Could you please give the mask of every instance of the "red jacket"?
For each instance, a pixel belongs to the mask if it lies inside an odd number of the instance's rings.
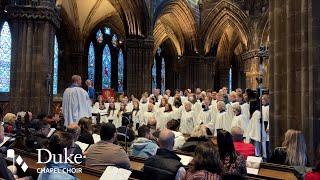
[[[316,172],[312,171],[310,172],[309,172],[306,174],[304,179],[307,180],[319,180],[320,178],[320,172]]]
[[[243,156],[245,160],[246,160],[248,156],[255,156],[255,147],[251,144],[246,143],[242,142],[234,142],[234,146],[236,151]]]

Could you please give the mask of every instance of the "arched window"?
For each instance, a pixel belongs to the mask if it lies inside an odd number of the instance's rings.
[[[5,22],[1,30],[0,37],[0,92],[9,92],[10,90],[10,78],[11,60],[11,41],[12,43],[10,28],[8,23],[6,22]]]
[[[165,77],[165,73],[166,71],[165,66],[165,62],[164,58],[162,58],[161,69],[161,92],[164,93],[165,91],[165,79],[166,81]]]
[[[58,72],[59,56],[58,58],[59,54],[59,50],[58,45],[57,38],[55,35],[54,42],[54,53],[53,70],[53,94],[56,95],[58,91]]]
[[[229,71],[228,83],[229,93],[231,93],[232,89],[232,68],[230,68]]]
[[[156,69],[156,61],[155,58],[152,66],[152,89],[155,89],[157,87],[156,76],[157,78]]]
[[[101,31],[102,30],[98,30],[96,34],[96,39],[99,44],[101,44],[103,41],[103,35]]]
[[[112,38],[112,43],[114,47],[117,47],[118,42],[118,38],[116,34],[114,34]]]
[[[89,46],[88,57],[88,79],[90,79],[94,84],[95,70],[95,53],[93,43],[91,42]]]
[[[102,89],[106,89],[111,87],[111,57],[110,50],[108,46],[108,44],[106,44],[104,50],[103,49],[102,64]]]
[[[123,86],[124,76],[124,62],[122,50],[120,48],[118,58],[118,92],[123,92],[124,90]]]

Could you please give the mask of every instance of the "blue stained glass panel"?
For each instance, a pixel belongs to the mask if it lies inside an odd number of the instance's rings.
[[[116,47],[118,43],[118,39],[117,35],[114,34],[112,38],[112,43],[114,47]]]
[[[58,90],[58,71],[59,55],[59,51],[58,44],[56,36],[55,35],[54,44],[54,54],[53,71],[53,94],[56,95]]]
[[[161,92],[164,93],[165,91],[165,79],[166,81],[165,76],[165,71],[166,73],[165,65],[165,61],[163,57],[162,59],[161,74]]]
[[[229,74],[228,83],[229,93],[231,93],[232,89],[232,68],[229,69]]]
[[[95,55],[93,43],[91,42],[89,46],[88,59],[88,79],[92,81],[94,84],[95,70]]]
[[[156,73],[156,63],[155,58],[153,63],[152,70],[152,89],[158,88],[157,87],[156,78],[157,74]]]
[[[103,51],[102,62],[102,89],[106,89],[111,87],[111,57],[110,50],[108,46],[109,45],[106,45]]]
[[[105,27],[104,32],[106,35],[111,35],[111,28],[107,27]]]
[[[10,90],[10,78],[11,60],[11,41],[12,43],[10,28],[8,23],[6,21],[3,25],[0,35],[0,92],[9,92]]]
[[[102,43],[103,41],[103,35],[100,29],[99,29],[96,34],[96,39],[98,43]]]
[[[123,86],[124,76],[124,62],[122,50],[120,49],[118,57],[118,92],[123,92],[124,90]]]

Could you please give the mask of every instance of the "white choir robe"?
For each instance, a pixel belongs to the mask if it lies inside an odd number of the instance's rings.
[[[108,113],[108,109],[106,105],[106,102],[105,105],[106,108],[102,110],[100,109],[99,108],[99,104],[97,108],[97,106],[93,106],[92,111],[92,113],[101,113],[99,114],[103,116],[101,116],[100,117],[100,122],[107,122],[107,116],[104,116],[104,115]],[[96,116],[93,116],[92,119],[93,123],[97,124],[95,123],[97,123],[96,120]]]
[[[181,118],[181,116],[183,108],[179,108],[184,106],[179,106],[181,107],[177,108],[173,106],[172,109],[173,109],[172,118],[177,120]]]
[[[232,121],[231,128],[232,129],[234,127],[239,127],[244,131],[244,135],[242,136],[247,137],[248,132],[247,131],[248,126],[249,122],[243,114],[241,114],[237,116],[234,116]]]
[[[196,103],[192,105],[192,109],[195,113],[199,113],[202,109],[202,104],[201,103],[197,101]]]
[[[185,110],[183,111],[182,112],[180,123],[180,127],[179,131],[184,134],[191,134],[193,130],[196,125],[196,120],[194,112],[192,111],[186,112]]]
[[[112,120],[114,125],[120,120],[118,120],[119,118],[117,116],[119,110],[115,109],[116,110],[110,110],[110,114],[104,117],[107,117],[102,119],[101,118],[101,122],[108,123],[110,119],[111,120]]]
[[[140,111],[145,112],[147,111],[148,103],[147,102],[145,103],[140,103],[139,106]]]
[[[148,121],[150,117],[155,116],[155,114],[156,113],[147,111],[142,113],[142,117],[140,121],[141,125],[140,123],[140,126],[145,125],[147,125]]]
[[[186,141],[185,138],[181,132],[173,131],[172,132],[174,133],[175,137],[174,145],[173,149],[176,150],[181,148]]]
[[[83,88],[79,87],[70,87],[65,90],[63,94],[62,110],[64,117],[65,120],[64,125],[67,126],[72,123],[78,123],[79,120],[84,117],[92,117],[92,102],[87,92]]]
[[[172,105],[173,105],[174,99],[175,98],[170,96],[168,100],[168,103]]]
[[[262,106],[262,116],[263,122],[268,122],[267,128],[265,129],[269,129],[269,123],[270,125],[269,120],[269,105],[265,106]],[[269,141],[269,133],[266,133],[266,141]]]
[[[133,106],[131,102],[127,104],[125,108],[126,113],[127,112],[131,112],[133,110]]]
[[[230,119],[231,120],[232,120],[234,115],[233,109],[233,105],[234,105],[236,104],[227,103],[226,106],[226,111]],[[233,121],[231,121],[230,122],[230,130],[231,128],[231,122]]]
[[[156,117],[155,115],[157,122],[157,128],[159,128],[161,130],[165,129],[168,121],[172,120],[173,118],[171,117],[175,114],[174,113],[173,111],[169,112],[160,112],[156,113]]]
[[[212,122],[213,120],[212,115],[212,111],[209,110],[209,109],[205,111],[205,110],[202,109],[198,114],[197,119],[197,125],[200,125],[202,122],[205,126],[206,125]]]
[[[215,123],[215,136],[217,135],[217,131],[216,130],[218,129],[222,129],[230,132],[231,127],[232,119],[230,119],[229,114],[225,111],[221,112],[219,112],[216,117]]]
[[[258,110],[254,112],[249,122],[248,129],[248,134],[249,138],[255,141],[256,156],[259,156],[261,151],[261,125],[262,127],[262,135],[263,157],[265,158],[267,157],[266,152],[266,133],[264,129],[264,123],[260,123],[261,114]]]
[[[187,97],[183,96],[179,97],[181,98],[182,105],[183,104],[189,99]]]
[[[244,104],[240,105],[241,109],[241,112],[246,118],[248,122],[250,118],[250,105],[247,103],[242,103]]]
[[[136,111],[138,110],[133,110],[132,113],[132,118],[134,129],[135,130],[136,130],[139,128],[137,127],[136,126],[138,122],[140,127],[141,125],[140,126],[141,122],[140,123],[142,116],[141,118],[142,112],[141,110]]]

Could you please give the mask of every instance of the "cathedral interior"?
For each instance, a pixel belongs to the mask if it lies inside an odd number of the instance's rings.
[[[313,154],[320,139],[320,78],[320,34],[320,0],[142,0],[0,0],[0,101],[3,112],[17,112],[26,110],[36,113],[52,111],[56,102],[61,102],[62,93],[70,84],[72,74],[79,74],[83,80],[91,79],[97,92],[107,88],[138,97],[145,91],[151,92],[152,88],[169,89],[194,89],[198,87],[205,89],[211,88],[217,91],[224,86],[230,89],[247,88],[256,89],[258,85],[257,78],[262,74],[263,89],[269,92],[271,100],[270,115],[271,132],[270,137],[271,146],[280,145],[285,131],[290,128],[299,129],[304,132],[309,153]],[[261,46],[264,50],[261,55]]]

